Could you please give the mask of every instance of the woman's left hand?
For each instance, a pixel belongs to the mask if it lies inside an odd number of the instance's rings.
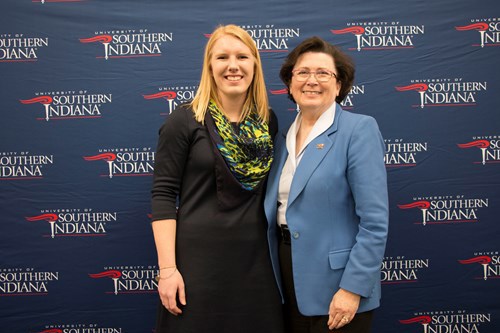
[[[329,315],[328,326],[330,330],[337,329],[346,325],[351,322],[355,315],[359,306],[361,296],[343,289],[340,289],[333,297],[329,309]]]

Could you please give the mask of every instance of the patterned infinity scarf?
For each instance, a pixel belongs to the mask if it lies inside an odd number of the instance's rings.
[[[272,139],[269,133],[268,124],[260,121],[256,112],[252,112],[239,124],[237,129],[233,126],[227,118],[218,108],[213,101],[210,101],[208,108],[218,130],[211,135],[231,172],[239,182],[245,190],[253,190],[259,185],[261,180],[266,176],[270,168],[273,157],[273,148]]]

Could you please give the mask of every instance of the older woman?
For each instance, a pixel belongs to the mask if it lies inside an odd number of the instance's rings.
[[[380,268],[385,249],[388,227],[388,201],[383,141],[376,122],[372,117],[343,111],[339,104],[351,89],[354,77],[354,67],[351,60],[337,48],[315,36],[305,40],[290,53],[280,71],[280,77],[288,88],[290,98],[298,104],[300,111],[288,131],[277,135],[275,151],[275,160],[270,173],[265,202],[265,208],[268,221],[268,235],[275,272],[282,275],[282,288],[285,300],[285,324],[288,332],[369,332],[374,309],[380,305]]]
[[[276,118],[269,109],[259,53],[254,42],[247,32],[233,24],[217,28],[207,42],[200,84],[193,102],[176,110],[168,117],[160,131],[156,158],[152,196],[153,229],[159,263],[158,290],[161,303],[159,307],[156,333],[200,332],[213,333],[232,332],[261,332],[282,333],[281,298],[272,268],[266,240],[266,226],[263,204],[264,186],[272,160],[273,143],[272,138],[277,130]]]

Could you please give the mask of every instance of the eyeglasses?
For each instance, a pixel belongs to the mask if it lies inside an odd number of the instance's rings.
[[[293,70],[292,72],[298,82],[303,82],[309,79],[311,75],[314,75],[315,79],[319,82],[327,82],[331,79],[332,75],[336,79],[337,79],[337,75],[335,73],[325,70],[311,71],[303,69],[299,69],[297,70]]]

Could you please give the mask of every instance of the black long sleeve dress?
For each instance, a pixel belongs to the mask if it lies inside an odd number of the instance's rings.
[[[205,126],[195,120],[193,112],[188,107],[180,107],[172,113],[161,128],[155,161],[155,174],[152,195],[153,220],[177,219],[176,252],[176,263],[185,283],[187,305],[182,308],[183,313],[175,318],[160,303],[157,319],[157,333],[196,332],[232,332],[262,332],[277,333],[282,332],[281,298],[270,261],[266,232],[266,222],[263,207],[264,183],[253,191],[244,190],[231,173],[224,160],[213,144]],[[274,113],[269,127],[273,137],[276,132],[276,119]],[[179,206],[176,212],[177,195]]]

